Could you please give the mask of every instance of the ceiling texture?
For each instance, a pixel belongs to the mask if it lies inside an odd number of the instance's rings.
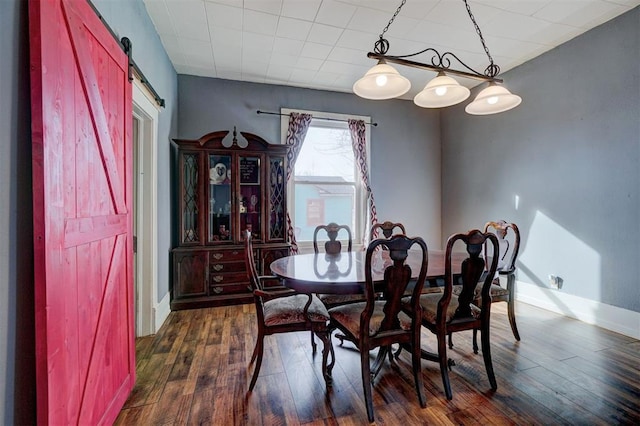
[[[149,14],[177,73],[182,74],[352,93],[352,85],[377,61],[367,58],[367,52],[373,51],[374,44],[400,4],[402,0],[143,0]],[[492,57],[503,73],[639,5],[640,0],[467,0],[481,30]],[[483,73],[489,62],[462,0],[408,0],[385,34],[390,44],[388,55],[410,54],[430,47],[441,53],[452,52],[473,69]],[[402,66],[396,66],[399,72],[411,81],[412,87],[402,98],[412,99],[436,73]],[[477,80],[455,77],[460,83],[470,88],[478,84]],[[423,54],[411,59],[423,63],[431,62],[430,56]],[[452,68],[462,69],[458,64],[452,62]]]

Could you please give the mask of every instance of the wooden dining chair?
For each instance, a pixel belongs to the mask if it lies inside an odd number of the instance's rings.
[[[520,240],[520,235],[518,226],[514,223],[509,223],[503,220],[495,222],[491,221],[486,223],[484,228],[485,232],[494,230],[499,242],[500,249],[501,248],[499,261],[498,276],[506,278],[506,288],[501,286],[501,280],[498,278],[494,279],[491,289],[492,302],[506,302],[509,322],[514,336],[517,341],[521,340],[517,326],[515,316],[515,287],[516,263],[519,252]],[[513,234],[512,241],[507,240],[507,236],[510,231]]]
[[[519,229],[515,223],[510,223],[503,220],[487,222],[484,227],[484,232],[493,232],[497,236],[499,245],[499,255],[497,272],[493,280],[490,292],[492,303],[499,302],[506,302],[509,322],[514,336],[517,341],[521,340],[516,322],[515,313],[515,287],[516,261],[519,253],[520,239]],[[473,331],[473,344],[474,352],[478,354],[477,335],[477,330]],[[483,283],[479,282],[476,291],[476,296],[479,297]],[[459,293],[461,286],[454,286],[454,294]],[[506,287],[501,284],[500,276],[506,279]],[[452,337],[449,335],[449,348],[453,347]],[[485,256],[487,251],[485,247]]]
[[[299,294],[294,291],[283,286],[275,286],[265,287],[265,282],[279,279],[274,276],[258,276],[252,245],[251,231],[244,231],[245,255],[245,263],[253,294],[257,317],[258,333],[255,346],[249,366],[256,362],[249,388],[249,392],[253,390],[260,370],[263,356],[265,336],[281,333],[311,330],[312,336],[311,340],[314,355],[317,349],[313,335],[317,335],[323,342],[323,375],[327,378],[326,367],[329,352],[333,353],[328,331],[328,324],[329,316],[326,308],[317,297],[305,294]]]
[[[466,330],[480,330],[482,350],[485,366],[492,390],[497,390],[497,385],[492,364],[490,348],[490,317],[491,299],[490,292],[493,279],[498,263],[498,240],[495,234],[475,229],[465,233],[454,234],[448,238],[445,254],[445,267],[444,288],[442,293],[430,293],[421,295],[420,300],[422,311],[422,325],[437,336],[437,360],[439,364],[444,388],[447,399],[453,399],[448,374],[450,364],[447,355],[446,337],[451,333]],[[468,257],[462,262],[460,279],[460,290],[458,294],[454,294],[454,278],[452,266],[452,253],[457,242],[465,244]],[[475,294],[479,280],[485,271],[485,260],[489,261],[480,291],[480,298]],[[480,257],[486,244],[491,244],[491,256],[484,258]],[[410,301],[405,299],[408,307]]]
[[[342,305],[329,309],[331,330],[336,329],[343,333],[346,339],[354,343],[360,352],[362,381],[367,414],[370,422],[374,422],[374,415],[372,395],[372,380],[381,368],[388,354],[391,361],[390,351],[392,344],[403,344],[411,351],[413,375],[420,405],[425,408],[426,402],[422,379],[420,351],[421,312],[419,298],[426,276],[428,264],[427,246],[421,237],[411,238],[404,235],[396,235],[388,239],[376,239],[368,245],[365,258],[365,302]],[[401,301],[409,284],[412,274],[411,268],[404,263],[408,255],[408,250],[414,246],[420,250],[422,258],[421,267],[412,294],[405,302],[403,311]],[[374,256],[381,256],[381,251],[376,249],[383,246],[386,248],[391,261],[384,271],[384,280],[374,286],[373,267],[378,268],[379,262],[374,262]],[[370,351],[380,347],[373,369],[370,362]],[[377,297],[378,291],[385,296],[381,299]]]

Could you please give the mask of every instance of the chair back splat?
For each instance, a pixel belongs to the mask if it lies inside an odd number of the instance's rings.
[[[484,234],[478,233],[473,233],[466,238],[451,238],[447,246],[447,258],[449,260],[453,244],[460,239],[466,242],[466,249],[469,257],[462,262],[460,279],[461,283],[461,290],[458,295],[458,306],[454,314],[453,319],[473,317],[473,303],[476,298],[476,288],[485,269],[485,259],[479,256],[483,251],[485,239]],[[445,270],[445,280],[451,273],[451,262],[447,262],[444,268],[450,268]],[[438,318],[444,317],[446,312],[446,305],[439,312]],[[492,269],[496,270],[498,258],[494,255],[493,260],[495,264]],[[489,298],[484,298],[481,300],[490,302]],[[491,268],[486,269],[491,270]]]

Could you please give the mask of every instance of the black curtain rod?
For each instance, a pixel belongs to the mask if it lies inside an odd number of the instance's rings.
[[[128,58],[128,78],[130,82],[133,81],[133,77],[132,70],[136,72],[141,82],[151,93],[153,95],[156,102],[160,107],[165,107],[165,100],[159,96],[151,84],[146,78],[135,62],[132,57],[132,45],[130,40],[126,37],[122,37],[119,41],[118,37],[94,5],[91,0],[88,0],[88,3],[105,26],[114,39],[120,43],[120,45]]]
[[[290,116],[290,114],[286,114],[280,113],[257,110],[257,114],[263,114],[281,116]],[[332,121],[343,122],[348,122],[348,120],[331,118],[317,117],[317,119]],[[371,125],[373,126],[377,126],[378,124],[374,122],[369,123],[365,122],[365,124]]]

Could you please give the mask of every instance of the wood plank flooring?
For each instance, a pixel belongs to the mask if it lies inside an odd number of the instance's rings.
[[[496,303],[492,309],[492,356],[499,389],[491,393],[481,354],[474,355],[471,348],[471,332],[454,334],[454,348],[447,353],[457,363],[450,373],[453,401],[445,400],[438,364],[423,360],[423,371],[428,407],[419,407],[413,384],[408,354],[402,353],[396,370],[387,363],[374,382],[374,403],[376,424],[395,425],[597,425],[640,424],[640,341],[521,303],[517,305],[517,319],[522,342],[515,342],[508,324],[505,303]],[[172,312],[157,335],[137,339],[137,384],[116,421],[116,425],[368,425],[363,397],[358,354],[352,345],[334,340],[337,364],[333,372],[334,386],[327,391],[321,373],[321,342],[317,339],[319,352],[313,357],[309,333],[295,333],[266,337],[264,361],[254,392],[246,393],[253,368],[248,367],[256,336],[255,311],[253,304]],[[434,348],[436,339],[425,331],[422,344]]]

